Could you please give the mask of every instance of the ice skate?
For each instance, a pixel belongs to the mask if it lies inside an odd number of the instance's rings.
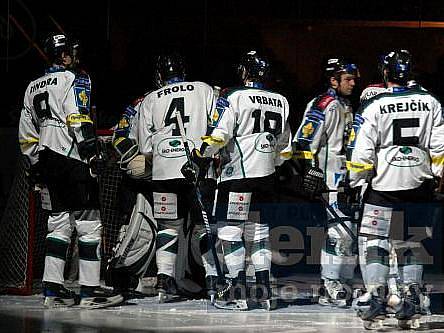
[[[60,284],[49,282],[44,282],[44,290],[43,290],[45,298],[44,299],[44,306],[48,308],[59,308],[72,306],[78,302],[78,295],[75,294],[75,292],[65,288],[62,284]]]
[[[344,287],[342,283],[338,280],[333,280],[327,279],[323,281],[323,285],[320,289],[320,294],[318,302],[321,305],[328,306],[347,307],[347,292]]]
[[[387,312],[386,311],[386,304],[384,300],[384,296],[385,292],[378,292],[378,296],[372,295],[369,301],[369,306],[368,310],[363,311],[360,313],[360,317],[363,321],[364,328],[368,330],[376,330],[382,328],[383,324],[383,321],[386,317]]]
[[[165,274],[159,274],[157,277],[157,283],[156,288],[158,292],[158,297],[159,303],[162,303],[170,301],[178,297],[177,292],[177,286],[175,281],[174,278]]]
[[[274,310],[277,306],[276,299],[272,299],[272,291],[270,286],[269,275],[269,271],[260,271],[256,273],[256,283],[255,296],[254,294],[255,299],[261,307],[263,309],[267,311]]]
[[[103,308],[111,306],[117,305],[123,302],[124,298],[121,294],[114,293],[113,291],[109,290],[99,287],[81,286],[80,293],[80,307],[86,309],[92,309]]]
[[[228,310],[239,311],[243,311],[248,310],[248,307],[246,293],[246,280],[245,271],[239,273],[237,278],[228,279],[226,288],[225,286],[222,291],[218,293],[214,305],[216,308]]]
[[[421,302],[420,295],[420,290],[418,285],[410,285],[406,293],[403,300],[401,309],[395,314],[395,318],[398,319],[398,326],[403,329],[414,329],[419,328],[420,325],[419,320],[422,314]]]
[[[360,289],[359,290],[355,290],[354,293],[352,305],[353,311],[354,309],[359,317],[363,311],[364,312],[367,311],[370,307],[370,305],[371,293],[367,292],[366,290]]]

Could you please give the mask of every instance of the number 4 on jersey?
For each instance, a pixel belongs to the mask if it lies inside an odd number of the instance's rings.
[[[172,124],[176,124],[172,132],[173,137],[174,136],[181,136],[176,116],[176,111],[177,109],[180,113],[184,124],[189,122],[189,116],[185,116],[185,106],[184,99],[185,98],[181,97],[179,98],[175,98],[172,100],[166,115],[165,120],[165,126],[168,126]]]

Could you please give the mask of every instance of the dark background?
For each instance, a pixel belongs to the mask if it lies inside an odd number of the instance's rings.
[[[162,51],[176,50],[184,54],[188,64],[188,79],[205,81],[222,87],[237,84],[235,70],[241,54],[253,48],[264,51],[274,63],[275,88],[282,91],[290,101],[292,110],[292,125],[296,127],[306,102],[322,88],[319,81],[321,61],[330,55],[345,55],[360,65],[363,86],[372,81],[379,81],[376,71],[378,55],[389,49],[400,47],[409,49],[415,57],[415,69],[422,84],[440,97],[444,91],[440,79],[444,64],[444,21],[444,6],[441,1],[430,0],[382,1],[277,1],[230,0],[226,1],[196,0],[192,1],[123,1],[101,0],[78,2],[3,0],[0,10],[0,73],[5,87],[1,89],[2,115],[0,126],[11,127],[17,126],[24,91],[29,81],[41,75],[44,68],[44,61],[15,24],[14,19],[20,24],[31,40],[40,46],[48,33],[62,30],[80,40],[83,48],[83,61],[92,78],[99,127],[106,128],[114,125],[124,106],[134,98],[153,88],[153,58]],[[428,28],[428,21],[434,21],[436,27]]]
[[[0,151],[2,156],[0,186],[0,216],[6,202],[18,154],[17,129],[24,92],[28,83],[44,73],[45,63],[31,43],[42,47],[42,42],[49,33],[62,30],[80,40],[83,50],[83,64],[92,77],[94,105],[96,105],[98,128],[109,128],[115,124],[124,107],[133,99],[154,88],[153,75],[153,61],[156,55],[165,51],[178,51],[185,55],[188,66],[188,80],[200,80],[223,87],[237,84],[236,70],[240,55],[254,48],[261,50],[273,61],[273,87],[289,99],[291,111],[290,121],[293,129],[298,125],[306,103],[323,88],[321,79],[321,62],[328,56],[345,56],[355,61],[361,69],[361,80],[352,99],[355,105],[361,91],[369,82],[378,82],[377,63],[379,54],[394,48],[406,48],[413,54],[415,75],[420,83],[441,99],[444,94],[442,76],[444,72],[444,4],[442,0],[368,1],[349,0],[335,1],[270,1],[233,0],[223,1],[198,0],[168,1],[123,1],[101,0],[79,1],[38,1],[2,0],[0,6],[0,75],[3,86],[0,90]],[[32,43],[24,35],[16,25],[15,20],[23,28]],[[442,271],[440,262],[436,270]],[[435,251],[443,251],[438,246]]]

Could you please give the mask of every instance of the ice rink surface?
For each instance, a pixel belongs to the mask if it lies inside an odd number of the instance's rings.
[[[327,332],[331,333],[366,332],[361,321],[356,315],[355,311],[349,308],[343,309],[321,306],[317,304],[315,298],[304,297],[303,293],[299,293],[299,299],[291,299],[280,298],[277,309],[270,312],[260,309],[256,309],[244,312],[234,312],[216,309],[205,299],[189,300],[159,304],[156,297],[146,297],[142,299],[129,300],[126,304],[107,309],[85,310],[74,307],[63,309],[44,309],[42,303],[43,298],[41,294],[29,296],[18,296],[6,295],[0,296],[0,332],[73,332],[78,333],[129,332],[205,332],[238,333],[261,332],[267,333],[284,332]],[[416,331],[429,332],[444,332],[444,314],[442,307],[442,291],[435,288],[432,300],[435,310],[434,314],[421,318],[421,327]],[[397,327],[396,319],[390,318],[384,322],[384,327],[378,332],[402,332]],[[286,296],[281,292],[280,296]]]

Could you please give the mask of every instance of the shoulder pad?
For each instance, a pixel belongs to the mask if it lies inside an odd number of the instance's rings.
[[[326,109],[330,103],[336,100],[337,99],[333,96],[329,95],[320,95],[322,96],[318,97],[314,104],[318,109],[322,111]]]
[[[131,102],[131,106],[134,107],[136,106],[143,101],[144,97],[138,97]]]

